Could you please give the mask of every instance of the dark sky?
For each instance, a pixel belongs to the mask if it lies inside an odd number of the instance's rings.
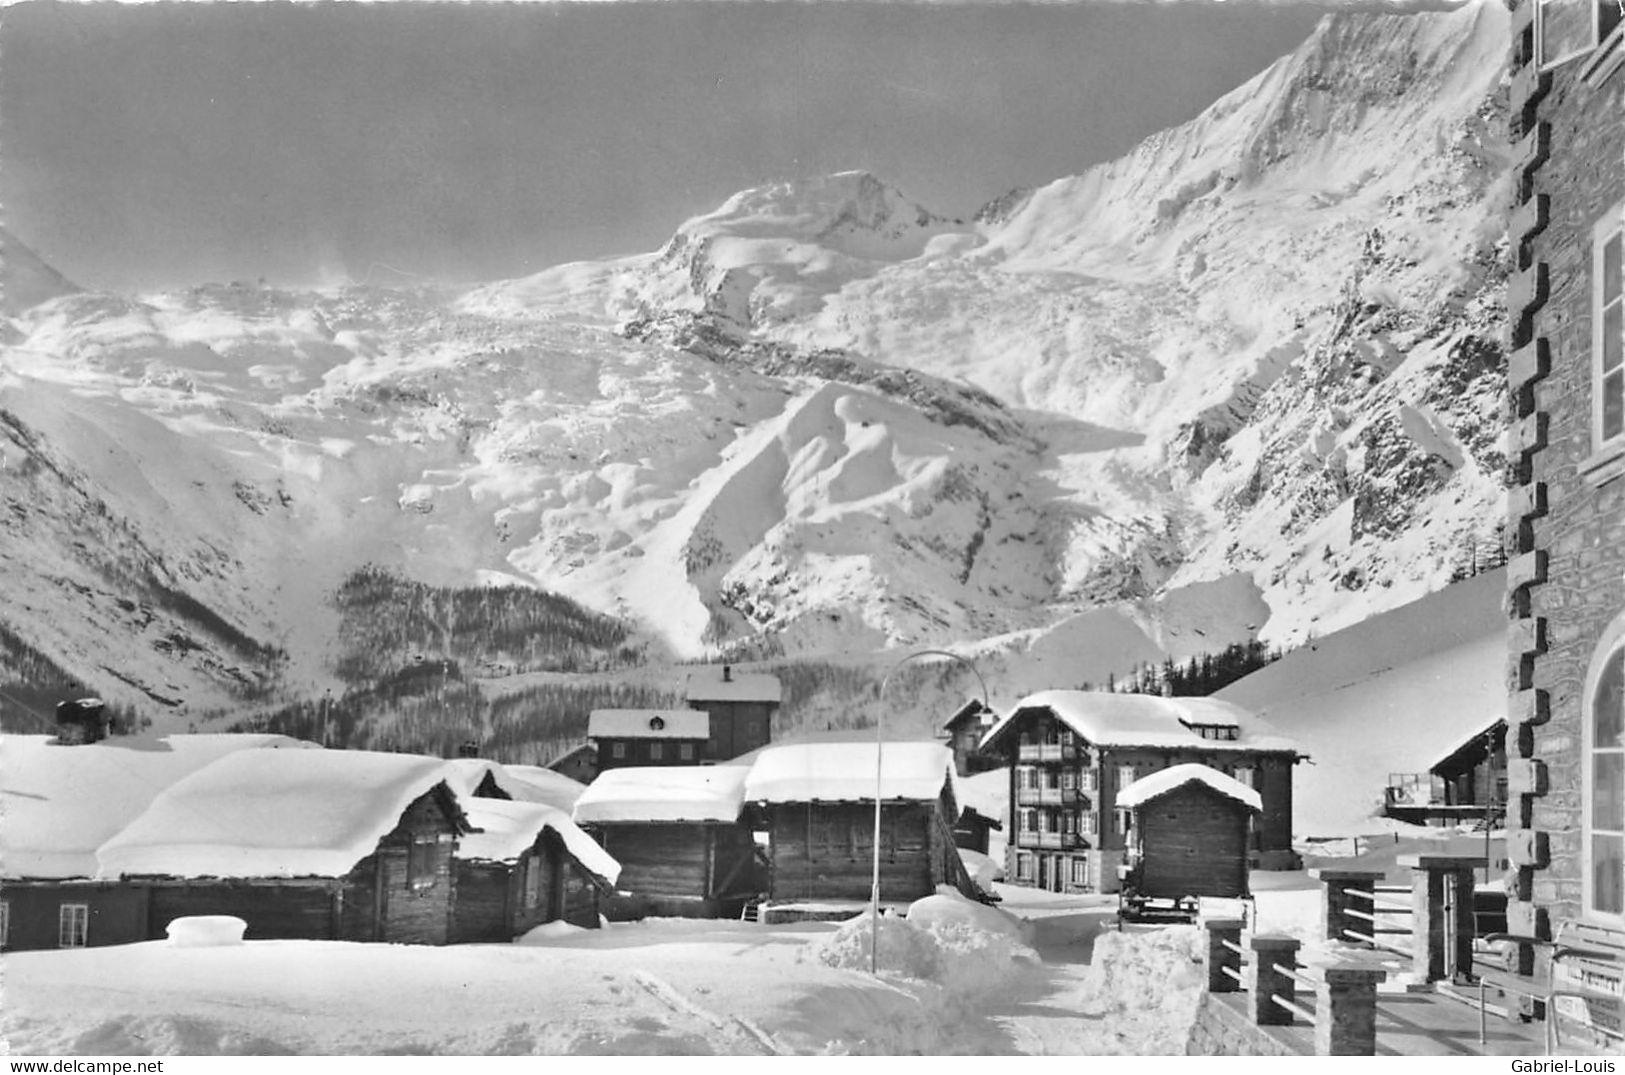
[[[459,281],[519,276],[566,260],[656,249],[684,218],[712,208],[733,191],[773,179],[866,167],[935,211],[963,215],[1014,186],[1041,184],[1124,152],[1146,134],[1184,120],[1300,43],[1325,9],[1315,4],[1179,3],[948,5],[871,3],[367,4],[20,4],[0,14],[0,195],[11,230],[70,278],[93,287],[140,288],[259,276],[296,284],[339,275],[399,282],[393,271]]]

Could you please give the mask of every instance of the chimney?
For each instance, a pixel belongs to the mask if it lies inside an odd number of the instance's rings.
[[[93,743],[106,738],[110,730],[110,719],[103,701],[96,698],[87,698],[79,700],[59,702],[56,707],[57,743],[65,745],[79,745]]]
[[[722,681],[725,683],[732,683],[731,666],[725,664],[722,668]]]

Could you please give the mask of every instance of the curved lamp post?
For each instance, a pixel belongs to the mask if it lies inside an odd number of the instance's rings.
[[[945,650],[925,649],[908,654],[893,663],[883,678],[879,691],[881,706],[876,718],[876,782],[871,900],[872,931],[871,940],[871,975],[877,975],[878,951],[880,879],[880,850],[882,821],[884,700],[886,696],[886,689],[894,673],[905,664],[916,659],[931,657],[947,658],[955,661],[971,671],[981,688],[984,708],[991,709],[985,681],[974,665],[966,658]]]

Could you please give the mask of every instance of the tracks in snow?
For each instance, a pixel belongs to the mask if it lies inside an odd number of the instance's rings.
[[[767,1031],[750,1021],[741,1017],[717,1013],[693,1001],[684,993],[661,978],[644,971],[634,971],[633,978],[640,986],[658,1001],[674,1011],[694,1017],[729,1035],[741,1035],[770,1055],[793,1055],[776,1041]]]

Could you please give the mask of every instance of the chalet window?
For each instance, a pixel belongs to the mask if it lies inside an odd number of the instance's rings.
[[[407,876],[408,886],[416,891],[434,886],[437,880],[437,838],[435,834],[413,834],[408,850],[408,863]]]
[[[524,883],[523,906],[528,911],[532,911],[540,905],[541,899],[541,885],[542,863],[533,853],[526,861],[524,873]]]
[[[1062,789],[1070,790],[1075,788],[1077,784],[1077,772],[1071,769],[1061,770],[1060,777],[1060,785]]]
[[[1622,221],[1625,217],[1625,202],[1613,207],[1594,227],[1593,240],[1594,295],[1593,312],[1593,417],[1595,432],[1595,447],[1599,450],[1620,440],[1625,433],[1625,272],[1622,255]]]
[[[1096,792],[1098,784],[1098,773],[1096,769],[1089,768],[1081,771],[1079,784],[1080,790],[1090,793]]]
[[[1586,912],[1615,916],[1625,915],[1625,649],[1616,636],[1590,691],[1590,710],[1584,723],[1586,758],[1584,775],[1585,869],[1584,883]]]
[[[649,745],[649,758],[653,761],[664,760],[664,744],[659,742],[654,742]]]
[[[86,946],[88,934],[88,913],[89,909],[87,904],[61,904],[59,908],[59,948],[73,948]]]
[[[1038,824],[1037,820],[1038,814],[1036,810],[1028,809],[1020,812],[1021,830],[1025,832],[1033,832],[1037,831]]]
[[[1537,54],[1541,71],[1547,70],[1592,51],[1618,31],[1621,21],[1621,0],[1534,0],[1537,4],[1535,25]]]
[[[1083,836],[1092,836],[1096,834],[1097,826],[1096,815],[1092,812],[1085,812],[1080,815],[1080,831]]]
[[[1088,865],[1086,856],[1076,856],[1071,859],[1071,882],[1076,885],[1086,885],[1088,880]]]
[[[1021,853],[1016,856],[1016,875],[1018,880],[1033,880],[1033,858],[1031,854]]]
[[[691,743],[683,743],[679,745],[679,759],[685,761],[694,759],[694,745]]]
[[[611,756],[615,759],[625,759],[626,755],[626,743],[623,741],[615,741],[611,747]]]
[[[1061,830],[1063,834],[1070,835],[1074,833],[1076,821],[1074,813],[1069,812],[1062,812],[1060,816],[1061,824]]]
[[[1118,788],[1121,789],[1126,787],[1134,782],[1136,778],[1136,770],[1134,766],[1128,765],[1118,766]]]
[[[1233,778],[1248,787],[1255,787],[1255,780],[1254,769],[1249,766],[1239,766],[1234,769]]]

